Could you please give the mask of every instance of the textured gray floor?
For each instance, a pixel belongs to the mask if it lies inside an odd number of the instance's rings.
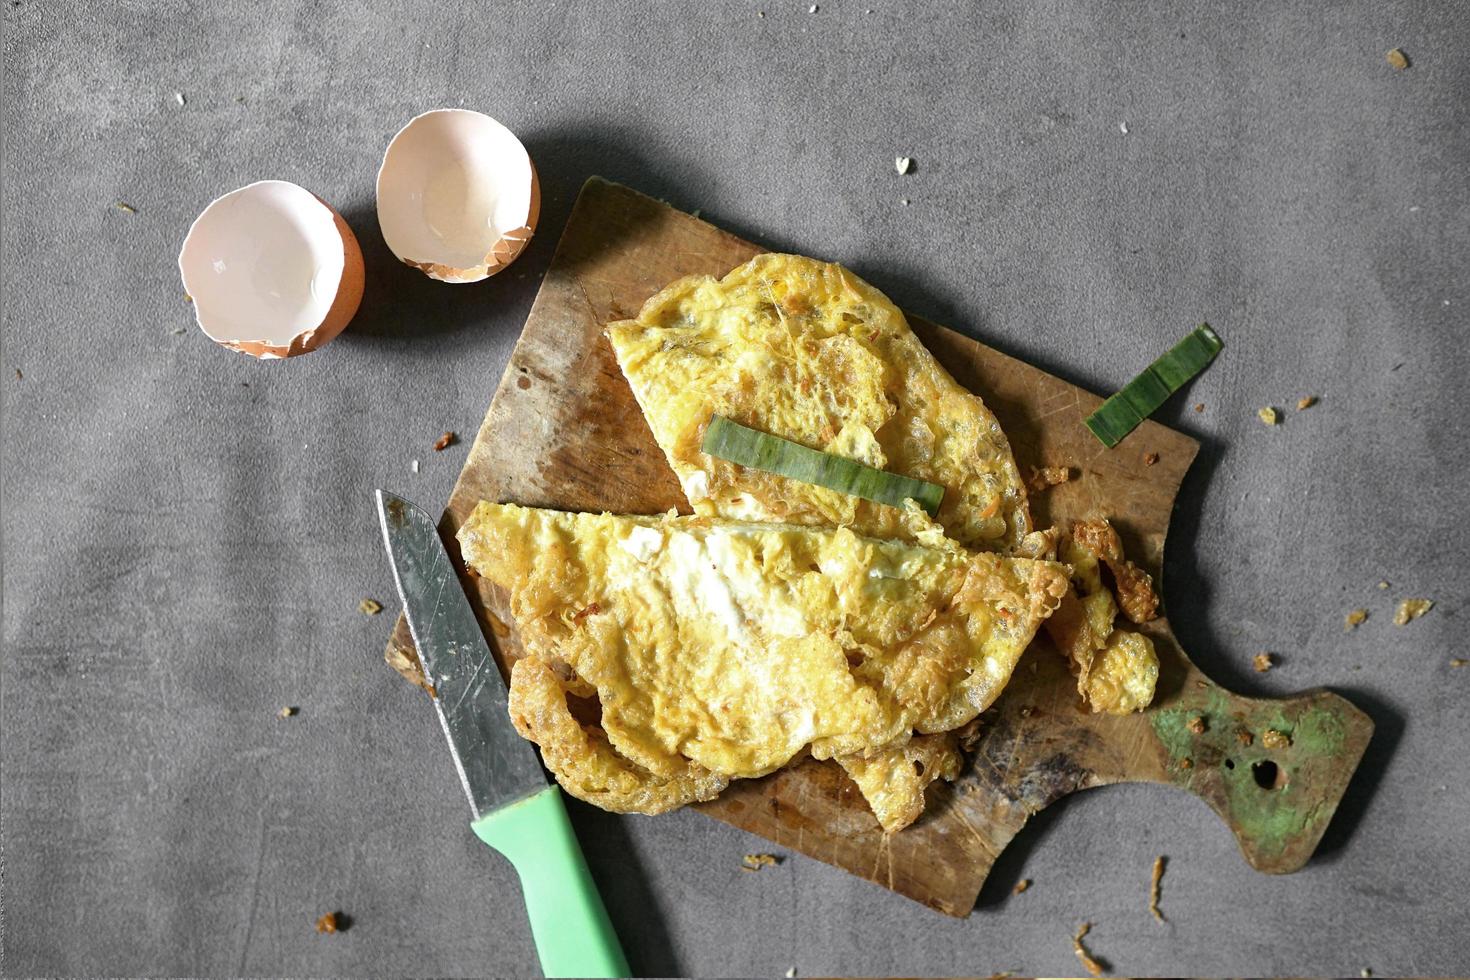
[[[695,814],[626,820],[577,806],[573,816],[636,971],[671,974],[1077,973],[1070,932],[1091,919],[1093,948],[1123,974],[1432,974],[1470,971],[1465,887],[1470,878],[1470,668],[1452,671],[1467,605],[1467,246],[1470,242],[1470,6],[1447,3],[1188,4],[1031,2],[910,6],[885,0],[672,4],[262,2],[69,4],[5,0],[3,262],[3,973],[516,974],[537,969],[512,875],[474,839],[429,706],[380,662],[388,619],[356,611],[364,595],[394,605],[369,498],[382,485],[439,506],[465,452],[429,450],[441,430],[475,431],[580,183],[593,172],[623,181],[770,244],[846,261],[905,305],[1098,390],[1112,389],[1201,318],[1216,324],[1229,346],[1214,368],[1162,417],[1205,442],[1175,518],[1165,590],[1178,633],[1207,672],[1250,693],[1332,685],[1371,711],[1380,733],[1318,860],[1293,877],[1256,875],[1205,806],[1159,787],[1087,793],[1040,817],[1003,858],[973,917],[955,922],[801,856],[752,876],[735,869],[760,842]],[[343,209],[368,257],[364,313],[330,348],[292,362],[262,364],[216,347],[194,330],[173,261],[188,222],[214,195],[265,176],[297,180]],[[477,286],[446,287],[391,262],[375,226],[372,179],[389,135],[418,110],[463,104],[497,115],[525,138],[545,181],[542,235],[510,274]],[[1162,926],[1144,911],[1151,860],[1169,854]],[[1254,413],[1308,393],[1322,404],[1269,430]],[[1394,599],[1432,596],[1435,610],[1406,629],[1389,623]],[[311,922],[329,908],[352,915],[350,933],[318,937]],[[1262,648],[1279,652],[1283,666],[1261,678],[1248,665]],[[1361,604],[1373,617],[1345,636],[1342,614]],[[1398,44],[1414,65],[1395,73],[1383,55]]]

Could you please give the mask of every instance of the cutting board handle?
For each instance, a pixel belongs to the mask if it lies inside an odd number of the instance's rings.
[[[1164,705],[1157,705],[1145,715],[1162,751],[1164,779],[1202,798],[1231,828],[1248,863],[1261,872],[1281,874],[1296,871],[1308,861],[1332,818],[1372,734],[1373,720],[1345,699],[1322,689],[1280,699],[1249,698],[1229,692],[1191,668],[1185,683]]]

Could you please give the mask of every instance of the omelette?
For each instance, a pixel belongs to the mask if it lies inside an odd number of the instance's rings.
[[[845,527],[872,537],[901,537],[913,528],[901,509],[737,465],[701,452],[702,437],[713,414],[830,454],[942,486],[945,495],[935,518],[950,537],[968,548],[1006,552],[1017,549],[1031,529],[1024,485],[1001,427],[981,399],[953,380],[911,331],[902,313],[882,293],[839,265],[793,255],[763,253],[719,279],[701,275],[677,280],[647,301],[636,319],[612,323],[605,332],[649,425],[696,514],[752,520]]]
[[[808,752],[815,758],[841,758],[892,824],[918,814],[926,779],[954,774],[959,762],[950,736],[911,741],[912,733],[945,733],[970,721],[999,695],[1026,645],[1068,589],[1067,568],[1052,562],[969,551],[919,525],[917,509],[899,510],[899,536],[878,540],[845,527],[817,527],[670,514],[652,517],[573,513],[482,502],[457,533],[464,559],[481,575],[506,591],[526,656],[512,670],[510,704],[517,729],[540,746],[547,766],[571,794],[612,811],[659,812],[716,795],[732,779],[762,776]],[[578,722],[568,698],[595,696],[602,714],[598,727]]]

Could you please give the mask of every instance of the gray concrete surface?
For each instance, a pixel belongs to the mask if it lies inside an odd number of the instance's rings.
[[[365,595],[395,606],[370,507],[376,485],[442,505],[465,452],[429,449],[442,429],[476,429],[580,183],[594,172],[628,183],[767,243],[846,261],[909,307],[1101,391],[1114,388],[1200,319],[1214,323],[1229,345],[1215,367],[1161,416],[1206,444],[1177,511],[1164,589],[1183,642],[1207,671],[1240,690],[1273,694],[1326,684],[1353,697],[1377,719],[1379,734],[1319,857],[1301,874],[1271,879],[1249,870],[1205,806],[1159,787],[1091,791],[1040,817],[1003,858],[971,919],[955,922],[799,855],[756,875],[736,867],[760,842],[693,813],[625,820],[577,805],[573,817],[636,970],[658,974],[1076,974],[1070,933],[1090,919],[1093,949],[1122,974],[1462,974],[1470,970],[1465,888],[1470,878],[1470,668],[1455,671],[1467,601],[1467,246],[1470,242],[1470,9],[1461,3],[1187,4],[1040,2],[905,5],[888,0],[690,3],[57,3],[4,2],[3,401],[3,972],[9,974],[530,974],[537,969],[512,873],[474,839],[429,706],[380,662],[388,619],[356,611]],[[187,224],[214,195],[265,176],[297,180],[343,209],[365,248],[370,275],[362,315],[330,348],[290,363],[258,363],[212,345],[194,329],[173,262]],[[547,192],[540,237],[510,274],[475,287],[437,285],[390,261],[373,218],[373,177],[389,135],[418,110],[462,104],[492,113],[525,137]],[[1170,855],[1160,925],[1144,909],[1154,855]],[[1390,625],[1394,600],[1428,595],[1437,607],[1409,628]],[[349,933],[319,937],[312,921],[331,908],[353,917]],[[1256,651],[1277,651],[1282,666],[1262,677],[1248,668]],[[1274,430],[1254,415],[1268,403],[1288,410]],[[1371,609],[1366,625],[1344,634],[1344,612]],[[1384,63],[1394,45],[1413,61],[1402,73]]]

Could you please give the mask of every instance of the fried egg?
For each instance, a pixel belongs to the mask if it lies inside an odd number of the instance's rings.
[[[997,697],[1028,642],[1067,589],[1066,569],[1057,563],[970,552],[939,537],[934,543],[864,537],[851,530],[679,516],[641,517],[571,513],[482,502],[457,534],[466,562],[507,592],[525,652],[541,666],[512,670],[512,710],[523,733],[542,745],[545,761],[569,792],[604,808],[654,812],[717,793],[721,779],[760,777],[807,751],[817,758],[863,756],[907,742],[912,732],[946,732],[971,720]],[[601,706],[601,730],[568,728],[567,690],[594,692]]]
[[[957,384],[913,334],[901,312],[883,294],[841,266],[795,255],[763,254],[719,279],[701,275],[678,280],[647,301],[636,319],[609,324],[605,332],[652,431],[697,514],[823,526],[843,526],[865,535],[894,538],[911,527],[902,510],[707,456],[700,450],[706,425],[714,414],[822,451],[943,486],[946,492],[936,519],[950,536],[967,547],[1000,552],[1017,548],[1031,528],[1024,485],[1003,432],[980,398]]]

